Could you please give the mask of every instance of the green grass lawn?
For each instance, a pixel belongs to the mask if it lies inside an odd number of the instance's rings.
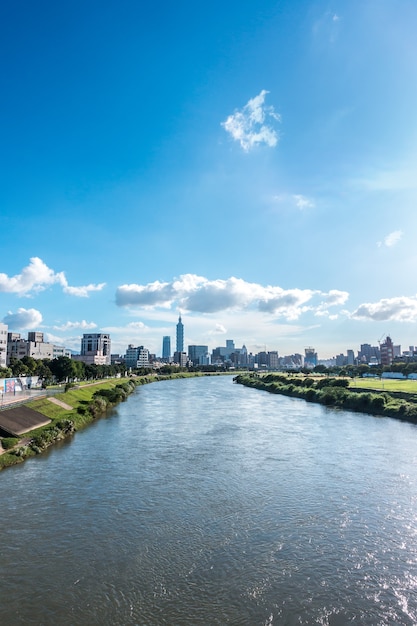
[[[384,379],[374,378],[356,378],[351,380],[349,386],[351,388],[378,390],[409,393],[417,393],[417,380]]]
[[[95,385],[84,386],[79,388],[73,388],[65,392],[57,394],[56,398],[66,404],[75,408],[83,404],[88,404],[92,399],[95,392],[99,389],[111,389],[129,379],[121,378],[117,379],[110,379],[99,383]],[[41,399],[32,401],[27,405],[31,408],[38,411],[53,420],[71,416],[72,412],[65,409],[55,404],[46,398],[39,398]]]

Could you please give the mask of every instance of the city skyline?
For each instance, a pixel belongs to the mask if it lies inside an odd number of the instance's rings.
[[[187,359],[198,365],[220,364],[229,358],[233,364],[245,366],[260,361],[273,368],[278,368],[282,365],[302,366],[306,364],[312,367],[319,364],[342,366],[359,364],[378,365],[389,365],[398,357],[414,361],[417,354],[417,346],[410,344],[403,346],[394,343],[391,337],[387,336],[375,346],[368,343],[361,344],[357,351],[347,347],[344,352],[326,358],[320,357],[316,349],[310,346],[290,354],[279,354],[278,350],[271,350],[265,345],[263,350],[254,353],[248,352],[244,343],[240,349],[233,339],[225,339],[225,345],[209,349],[208,345],[184,344],[184,326],[180,314],[176,327],[177,341],[175,354],[171,354],[170,343],[170,336],[162,336],[162,351],[153,353],[145,345],[137,346],[130,344],[119,355],[111,350],[111,336],[106,334],[88,332],[83,334],[80,351],[72,351],[72,359],[99,364],[109,364],[124,359],[133,367],[132,363],[141,361],[143,367],[149,365],[151,361],[155,363],[167,362],[186,365]],[[44,333],[37,331],[29,331],[26,338],[12,331],[0,321],[0,367],[7,366],[11,357],[19,359],[29,355],[38,358],[54,359],[61,356],[71,357],[71,351],[64,346],[53,345],[45,341]]]
[[[417,262],[414,242],[417,225],[416,139],[417,47],[414,31],[417,7],[411,0],[396,4],[390,0],[353,2],[271,1],[190,4],[145,6],[127,0],[122,5],[111,0],[105,6],[76,2],[62,5],[43,0],[39,4],[9,5],[2,12],[8,27],[0,41],[1,52],[8,61],[4,82],[2,137],[0,320],[15,332],[41,331],[50,342],[78,350],[83,332],[111,333],[113,351],[122,353],[129,344],[146,345],[152,353],[160,353],[163,335],[174,340],[179,309],[186,321],[184,344],[220,346],[229,338],[254,353],[266,348],[290,355],[313,345],[323,360],[390,335],[396,345],[416,344],[417,296],[411,273]]]

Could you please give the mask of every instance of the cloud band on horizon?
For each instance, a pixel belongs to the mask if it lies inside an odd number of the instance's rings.
[[[253,310],[291,320],[297,319],[303,312],[310,311],[324,313],[328,307],[343,305],[350,295],[345,291],[333,290],[326,292],[309,289],[284,289],[278,286],[265,286],[255,283],[250,283],[235,277],[212,280],[192,274],[186,274],[171,282],[162,283],[158,281],[145,285],[129,284],[119,286],[116,291],[116,304],[121,307],[164,308],[179,308],[183,311],[206,314],[210,314],[228,310]]]

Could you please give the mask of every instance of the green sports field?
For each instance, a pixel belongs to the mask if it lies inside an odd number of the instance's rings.
[[[351,388],[376,390],[393,391],[391,392],[417,393],[417,380],[399,379],[363,378],[356,378],[351,380],[349,386]]]

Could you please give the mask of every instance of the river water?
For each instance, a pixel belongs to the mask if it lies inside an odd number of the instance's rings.
[[[0,566],[0,619],[2,624],[67,625],[237,625],[260,626],[308,624],[413,625],[417,623],[417,427],[395,420],[339,411],[234,384],[229,376],[166,381],[144,386],[106,417],[46,453],[0,473],[1,495]]]

